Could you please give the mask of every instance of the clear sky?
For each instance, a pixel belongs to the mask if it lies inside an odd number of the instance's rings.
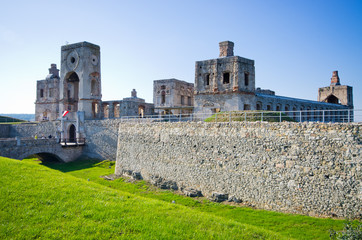
[[[318,88],[330,85],[331,71],[338,70],[342,85],[349,85],[353,87],[355,109],[362,109],[362,0],[337,1],[331,0],[234,0],[170,0],[128,1],[88,0],[36,1],[0,0],[1,11],[0,18],[0,64],[1,76],[0,113],[35,113],[36,81],[46,78],[51,63],[56,63],[60,68],[60,47],[65,44],[86,41],[99,45],[101,49],[102,92],[103,100],[114,100],[129,97],[133,88],[137,90],[138,96],[152,102],[153,80],[171,78],[194,82],[194,71],[195,61],[217,58],[219,53],[218,43],[227,40],[235,42],[234,54],[243,57],[255,60],[256,76],[256,87],[274,90],[277,95],[313,100],[317,100]]]

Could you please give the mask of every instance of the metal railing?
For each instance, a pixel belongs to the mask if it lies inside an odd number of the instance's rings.
[[[155,115],[146,115],[142,117],[136,116],[121,116],[121,122],[137,122],[141,123],[152,122],[183,122],[190,121],[194,122],[198,121],[213,122],[233,122],[237,121],[250,122],[262,121],[271,122],[282,122],[286,121],[293,122],[338,122],[343,123],[358,122],[362,122],[362,110],[346,109],[337,109],[333,110],[314,110],[292,111],[243,111],[234,111],[214,113],[200,113]]]
[[[63,146],[80,146],[85,145],[85,138],[74,138],[76,139],[68,138],[62,138],[59,143]]]

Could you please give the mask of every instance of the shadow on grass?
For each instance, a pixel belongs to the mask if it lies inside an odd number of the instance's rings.
[[[99,164],[105,160],[94,159],[82,156],[76,160],[68,163],[58,161],[54,158],[50,158],[45,160],[41,160],[35,156],[30,156],[30,157],[26,159],[29,161],[33,161],[38,162],[42,165],[52,169],[60,171],[65,173],[94,167],[95,165]],[[109,165],[113,165],[110,162]]]

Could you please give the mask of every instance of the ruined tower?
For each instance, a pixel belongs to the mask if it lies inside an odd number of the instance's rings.
[[[340,79],[338,75],[338,71],[333,71],[330,86],[327,87],[319,88],[318,93],[318,101],[320,102],[324,102],[343,105],[348,106],[348,108],[353,109],[353,97],[352,88],[351,86],[343,85],[340,84]]]
[[[61,112],[66,111],[70,111],[68,118],[75,118],[77,111],[84,112],[84,117],[87,119],[96,119],[101,118],[101,113],[100,109],[101,101],[101,85],[100,52],[100,47],[96,45],[86,42],[82,42],[73,44],[62,46],[61,51],[61,71],[60,94],[60,108]]]
[[[59,116],[59,70],[55,64],[51,64],[51,66],[49,69],[49,73],[44,80],[37,80],[37,90],[35,106],[35,121],[51,121],[56,120]]]
[[[62,118],[62,125],[61,129],[62,139],[68,139],[68,141],[73,142],[77,139],[83,138],[82,122],[83,123],[85,119],[101,119],[101,79],[100,56],[100,47],[96,45],[86,42],[78,43],[67,45],[61,47],[61,64],[60,87],[59,96],[60,94],[59,109],[61,114],[65,111],[69,111],[65,118]]]
[[[219,50],[220,48],[219,58],[202,61],[197,61],[195,65],[195,79],[194,112],[197,113],[204,113],[208,114],[223,111],[250,110],[254,109],[255,103],[255,73],[254,60],[248,59],[234,55],[233,51],[234,43],[230,41],[224,41],[219,43]]]

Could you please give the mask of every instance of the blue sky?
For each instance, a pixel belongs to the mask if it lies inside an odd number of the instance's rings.
[[[115,100],[130,96],[132,89],[136,89],[139,97],[145,98],[147,102],[152,102],[153,80],[171,78],[194,82],[194,71],[195,61],[218,58],[218,43],[227,40],[235,42],[234,54],[243,57],[255,60],[256,76],[256,87],[274,90],[277,95],[317,100],[318,87],[329,86],[333,70],[338,70],[342,85],[349,85],[353,87],[355,109],[362,109],[362,1],[304,0],[287,1],[265,0],[243,1],[221,0],[165,1],[156,0],[148,1],[96,1],[90,0],[66,1],[10,1],[0,0],[1,5],[0,26],[0,62],[1,76],[0,113],[34,113],[35,105],[36,80],[44,79],[52,62],[60,66],[60,48],[67,43],[87,41],[101,46],[102,90],[103,100]]]

